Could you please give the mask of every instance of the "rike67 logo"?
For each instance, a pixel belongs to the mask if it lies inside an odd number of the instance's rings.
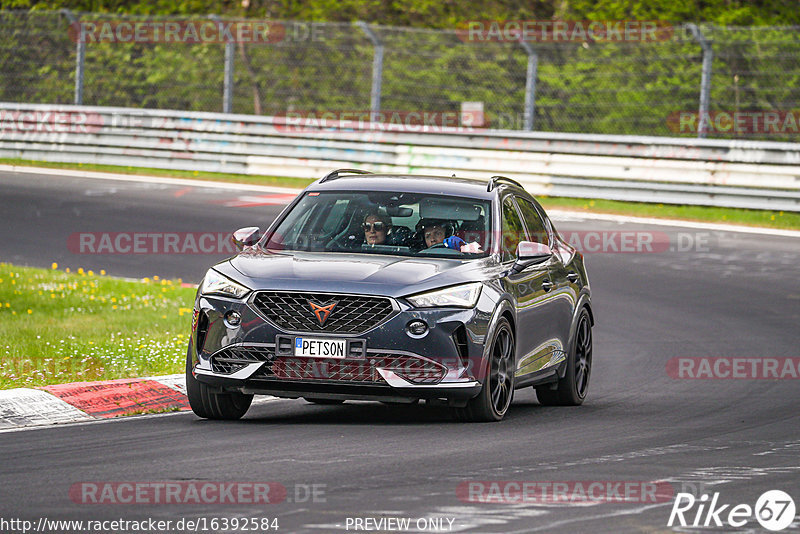
[[[780,490],[769,490],[762,494],[757,500],[754,507],[748,504],[738,504],[734,505],[720,502],[720,496],[719,491],[710,496],[704,493],[698,499],[692,493],[678,493],[672,507],[667,526],[698,527],[742,527],[754,518],[764,529],[771,531],[782,531],[791,525],[795,517],[796,509],[795,504],[791,496]]]

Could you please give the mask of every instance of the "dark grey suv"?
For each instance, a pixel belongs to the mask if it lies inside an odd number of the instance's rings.
[[[256,393],[328,404],[357,399],[410,404],[423,400],[452,407],[459,420],[496,421],[504,417],[516,388],[534,387],[541,404],[580,405],[587,394],[592,362],[592,313],[589,285],[581,254],[561,239],[540,205],[516,181],[496,176],[487,182],[430,176],[377,175],[355,170],[336,170],[303,191],[262,235],[258,228],[243,228],[232,235],[241,253],[210,268],[197,291],[186,371],[187,389],[192,410],[201,418],[236,419],[244,415]]]

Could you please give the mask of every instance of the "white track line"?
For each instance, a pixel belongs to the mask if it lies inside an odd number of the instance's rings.
[[[299,193],[300,189],[199,180],[109,173],[78,170],[45,168],[8,165],[0,165],[0,172],[9,172],[50,175],[57,176],[122,181],[191,187],[220,189],[268,193]],[[615,222],[680,227],[786,237],[800,238],[800,231],[715,223],[707,223],[674,219],[650,218],[555,209],[551,209],[547,212],[555,219],[605,220]]]
[[[87,171],[79,170],[30,167],[7,165],[0,165],[0,172],[11,172],[18,173],[39,174],[66,177],[95,179],[144,183],[165,185],[245,191],[253,191],[269,193],[292,193],[296,194],[301,190],[296,188],[285,188],[269,186],[263,186],[230,182],[220,182],[179,178],[173,178]]]
[[[550,209],[546,212],[555,220],[601,220],[622,223],[629,223],[668,226],[709,230],[745,233],[774,236],[800,238],[800,231],[759,227],[755,227],[717,223],[709,223],[671,219],[650,218],[611,214],[591,213],[554,209]]]

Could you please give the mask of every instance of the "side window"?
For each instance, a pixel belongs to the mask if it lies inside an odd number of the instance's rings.
[[[515,260],[517,246],[524,236],[524,228],[518,212],[513,203],[511,197],[507,197],[503,202],[502,221],[502,262]]]
[[[517,201],[528,231],[529,239],[532,241],[550,246],[549,237],[544,221],[535,207],[531,202],[523,198],[517,197]]]

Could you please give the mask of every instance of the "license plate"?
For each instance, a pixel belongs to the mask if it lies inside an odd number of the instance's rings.
[[[346,354],[346,340],[297,337],[295,338],[294,353],[295,356],[328,358],[345,358]]]

